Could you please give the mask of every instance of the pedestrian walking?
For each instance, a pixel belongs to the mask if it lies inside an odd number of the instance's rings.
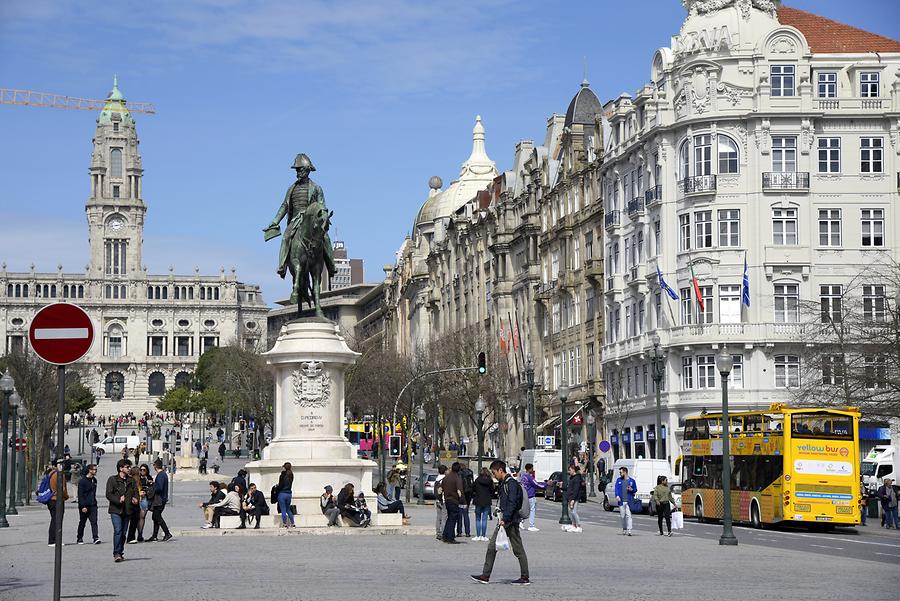
[[[568,469],[568,482],[564,502],[568,503],[569,514],[572,524],[563,526],[564,531],[575,533],[580,533],[583,531],[580,518],[577,511],[581,496],[582,489],[584,482],[579,465],[571,465]]]
[[[443,540],[443,532],[447,519],[447,514],[443,494],[443,481],[446,475],[447,469],[447,465],[439,465],[438,472],[434,487],[436,518],[436,540]]]
[[[220,462],[224,463],[224,459],[226,451],[226,447],[224,441],[221,441],[218,447],[218,453],[220,457]]]
[[[459,474],[462,482],[462,493],[463,493],[459,507],[459,516],[456,527],[456,535],[461,537],[464,531],[466,538],[471,538],[471,530],[469,510],[471,505],[474,494],[474,475],[466,463],[462,463]]]
[[[473,502],[475,506],[475,517],[476,537],[472,540],[479,541],[487,541],[487,523],[494,496],[494,481],[487,467],[483,467],[474,482],[474,489]]]
[[[447,513],[447,517],[443,532],[443,542],[450,544],[459,544],[455,539],[456,535],[457,523],[460,518],[460,507],[463,497],[463,484],[459,474],[461,467],[460,462],[454,462],[451,466],[450,472],[446,474],[442,483],[444,503]]]
[[[83,539],[84,530],[87,522],[90,522],[92,534],[93,544],[101,544],[98,534],[98,524],[97,520],[98,510],[98,506],[96,498],[97,484],[96,478],[97,468],[93,463],[87,466],[86,474],[79,479],[77,490],[77,500],[79,515],[79,523],[77,528],[76,539],[76,544],[84,544]]]
[[[57,497],[61,488],[64,501],[69,498],[66,482],[65,475],[60,478],[60,473],[57,469],[50,467],[45,474],[49,474],[49,488],[53,493],[50,499],[47,503],[48,510],[50,514],[50,520],[48,534],[48,546],[55,546],[56,542],[56,529],[57,519],[62,520],[64,512],[64,505],[63,508],[63,514],[57,515]]]
[[[474,581],[484,584],[489,583],[497,552],[496,541],[502,528],[509,540],[514,556],[518,559],[520,568],[520,578],[509,583],[514,585],[525,586],[530,584],[528,563],[520,532],[519,524],[521,520],[519,511],[525,501],[521,485],[506,471],[506,464],[500,460],[494,460],[489,468],[493,476],[499,483],[499,517],[498,524],[488,542],[488,547],[482,573],[470,576]]]
[[[880,500],[884,514],[884,526],[888,529],[893,527],[900,530],[900,517],[898,517],[898,496],[893,487],[893,480],[887,477],[883,479],[883,485],[878,489],[876,494]]]
[[[672,510],[675,506],[675,500],[669,487],[667,479],[664,475],[659,475],[657,479],[657,485],[651,493],[651,501],[655,503],[657,515],[658,527],[660,536],[664,536],[663,527],[663,519],[666,522],[667,536],[672,536],[671,517]]]
[[[126,544],[135,544],[139,542],[143,542],[143,529],[146,515],[150,508],[150,506],[147,492],[152,484],[152,480],[149,473],[149,468],[146,464],[139,467],[135,466],[131,468],[130,475],[133,480],[138,493],[139,503],[138,509],[132,516],[129,525]]]
[[[636,481],[628,476],[628,468],[623,466],[619,470],[619,476],[615,483],[615,496],[620,508],[620,517],[623,531],[623,535],[631,536],[633,524],[632,519],[631,504],[634,500],[634,496],[637,491]]]
[[[167,542],[173,538],[162,514],[168,501],[168,476],[163,467],[163,463],[161,459],[157,458],[153,464],[155,475],[151,487],[152,493],[150,505],[150,509],[153,523],[153,530],[152,535],[147,542],[157,541],[160,528],[163,532],[163,537],[162,542]]]
[[[285,462],[277,485],[277,500],[282,519],[281,527],[287,528],[291,528],[295,527],[293,514],[291,508],[293,477],[292,466],[290,462]],[[224,442],[220,446],[220,453],[224,454]]]
[[[119,459],[116,465],[117,473],[109,477],[106,484],[105,495],[109,503],[108,512],[112,521],[113,531],[113,555],[115,563],[124,561],[124,551],[125,541],[130,519],[135,510],[139,506],[139,501],[133,480],[129,476],[131,462],[126,459]]]
[[[540,483],[535,480],[535,472],[533,464],[527,462],[520,476],[520,481],[525,489],[530,510],[529,515],[529,522],[528,531],[537,532],[540,530],[535,526],[536,502],[536,490],[541,489],[546,490],[546,482]]]

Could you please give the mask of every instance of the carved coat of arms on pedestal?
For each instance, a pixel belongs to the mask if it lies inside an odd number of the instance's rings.
[[[324,371],[322,362],[312,361],[301,363],[299,369],[295,369],[292,374],[292,379],[294,402],[303,407],[321,408],[327,405],[330,397],[332,380],[330,376]]]

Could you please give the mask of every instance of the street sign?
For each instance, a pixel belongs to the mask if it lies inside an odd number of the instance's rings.
[[[599,449],[600,451],[605,453],[609,451],[611,447],[610,442],[605,440],[602,440],[599,444]]]
[[[39,357],[45,361],[57,365],[66,365],[77,361],[87,353],[93,342],[94,329],[90,318],[81,307],[67,303],[57,303],[46,306],[39,310],[32,320],[29,329],[29,338],[32,348]]]
[[[555,447],[555,436],[536,436],[536,446],[551,447]]]
[[[18,438],[15,442],[15,450],[18,451],[25,451],[27,447],[27,443],[26,439],[22,438]]]

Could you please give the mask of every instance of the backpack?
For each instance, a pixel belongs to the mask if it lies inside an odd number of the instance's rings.
[[[526,502],[527,497],[527,493],[522,483],[512,477],[513,482],[519,487],[520,497],[517,507],[517,512],[520,519],[524,521],[528,519],[530,515],[530,504]],[[507,488],[507,495],[509,495],[509,488]]]
[[[463,490],[466,500],[471,500],[474,495],[474,475],[472,471],[468,468],[463,471],[462,477],[463,483]]]
[[[36,500],[42,504],[48,504],[52,498],[53,494],[53,490],[51,489],[50,482],[51,477],[54,472],[50,472],[44,476],[39,485],[36,494]]]

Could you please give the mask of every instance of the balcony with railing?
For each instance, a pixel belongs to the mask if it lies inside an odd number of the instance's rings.
[[[620,210],[612,210],[614,211],[606,212],[604,220],[606,229],[609,229],[620,226]]]
[[[657,185],[652,187],[645,191],[644,199],[646,208],[650,208],[662,202],[662,185]]]
[[[627,210],[628,216],[632,219],[636,219],[644,214],[644,199],[639,196],[628,201],[627,206]]]
[[[715,174],[710,174],[706,175],[700,175],[688,177],[680,181],[682,192],[686,195],[715,194],[717,187],[717,178]]]
[[[816,108],[821,111],[862,110],[880,110],[888,107],[888,103],[886,99],[880,98],[821,98],[816,100]]]
[[[808,191],[810,183],[810,176],[809,172],[762,172],[762,183],[763,191]]]

